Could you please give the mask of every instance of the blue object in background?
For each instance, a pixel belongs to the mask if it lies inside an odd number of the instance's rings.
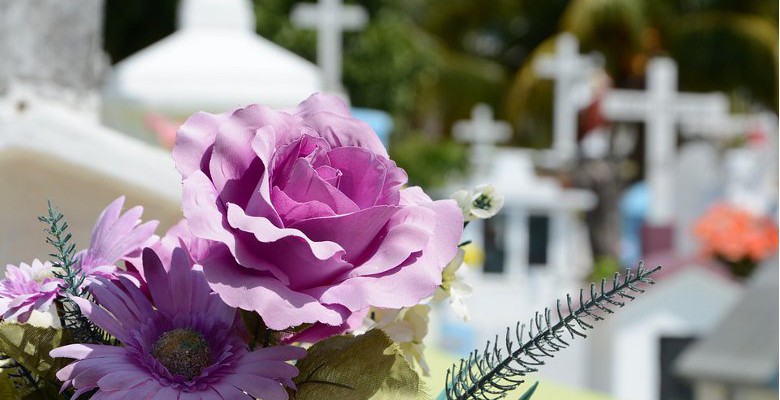
[[[637,260],[642,258],[641,229],[646,219],[650,203],[650,197],[649,190],[646,184],[640,181],[630,186],[624,193],[619,205],[621,217],[621,242],[620,251],[621,265],[631,265]]]
[[[386,148],[389,146],[389,141],[390,135],[394,127],[393,119],[389,114],[381,110],[364,108],[353,108],[351,110],[353,117],[357,118],[367,123],[375,131]]]
[[[439,329],[439,345],[441,349],[450,353],[460,356],[466,356],[475,348],[477,333],[475,327],[453,314],[449,305],[445,302],[437,305],[440,317],[439,326],[434,329]]]

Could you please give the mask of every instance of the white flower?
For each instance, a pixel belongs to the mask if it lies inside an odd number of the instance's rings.
[[[464,283],[462,278],[457,272],[463,264],[465,251],[460,247],[456,255],[445,268],[442,273],[442,283],[437,289],[433,297],[433,301],[442,301],[447,300],[452,308],[454,313],[465,321],[470,318],[468,310],[463,300],[471,294],[472,288],[468,285]]]
[[[375,322],[374,327],[383,330],[394,342],[398,343],[406,360],[412,365],[419,364],[424,376],[430,376],[430,369],[424,357],[424,351],[425,347],[423,340],[428,333],[429,313],[431,309],[427,304],[419,304],[409,308],[395,309],[372,309],[371,313]]]
[[[470,191],[464,190],[456,191],[451,197],[456,200],[462,211],[464,217],[464,221],[471,221],[475,219],[487,219],[497,214],[503,206],[505,198],[490,185],[479,185]]]

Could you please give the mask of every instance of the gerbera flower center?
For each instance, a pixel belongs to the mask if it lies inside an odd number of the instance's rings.
[[[35,272],[32,276],[32,280],[39,284],[42,284],[46,282],[46,281],[55,278],[53,269],[49,268],[49,269],[40,270]]]
[[[189,380],[200,374],[203,369],[212,364],[212,357],[209,345],[201,333],[187,328],[185,329],[177,329],[163,333],[154,345],[152,350],[152,354],[159,362],[165,366],[172,375],[180,375]]]

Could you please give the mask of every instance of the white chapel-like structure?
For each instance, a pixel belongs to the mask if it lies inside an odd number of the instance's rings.
[[[158,114],[176,122],[181,122],[196,111],[221,112],[246,104],[257,103],[280,109],[293,107],[313,93],[323,90],[321,71],[317,66],[256,34],[254,13],[251,0],[181,0],[178,12],[178,30],[164,39],[116,64],[104,87],[102,118],[107,125],[150,142],[156,141],[152,130],[144,125],[145,118],[152,114]]]

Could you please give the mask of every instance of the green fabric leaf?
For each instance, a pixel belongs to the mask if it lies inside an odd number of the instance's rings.
[[[0,365],[0,398],[5,399],[17,399],[17,392],[9,374],[11,371],[7,369],[3,369]]]
[[[27,324],[20,324],[12,322],[1,322],[0,327],[0,351],[4,353],[44,380],[56,384],[58,383],[55,375],[57,371],[73,360],[61,358],[54,359],[48,355],[52,349],[68,343],[63,337],[63,331],[52,327],[38,327]]]
[[[538,386],[539,382],[535,382],[518,400],[530,400],[531,398]]]
[[[296,364],[300,372],[294,381],[298,388],[291,398],[298,400],[343,399],[348,400],[421,399],[428,398],[419,377],[402,355],[399,346],[379,330],[372,330],[360,336],[337,336],[317,343],[308,350],[307,356]]]
[[[12,376],[12,374],[18,374],[18,369],[12,367],[14,361],[10,359],[6,359],[0,362],[0,399],[7,400],[37,400],[60,399],[65,398],[59,394],[58,387],[50,383],[38,382],[37,387],[27,384],[23,378]]]

